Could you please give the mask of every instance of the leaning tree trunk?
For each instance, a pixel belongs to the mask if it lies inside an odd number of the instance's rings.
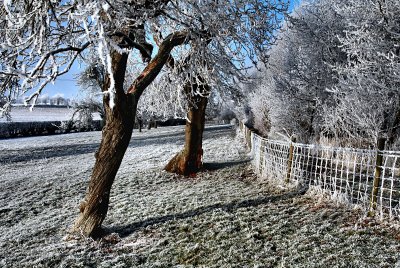
[[[101,235],[101,225],[107,214],[111,187],[131,138],[136,110],[137,104],[137,100],[128,96],[124,93],[123,86],[127,55],[121,55],[117,53],[113,53],[113,66],[116,94],[114,107],[110,108],[108,96],[105,97],[104,103],[106,114],[106,122],[102,132],[102,140],[99,148],[95,155],[96,159],[95,164],[84,201],[80,204],[80,214],[74,226],[74,231],[81,233],[86,236],[96,237]],[[104,86],[104,90],[108,88],[110,82],[108,78]]]
[[[101,225],[107,214],[111,187],[130,141],[134,125],[134,121],[136,114],[137,104],[141,95],[150,83],[155,79],[170,56],[171,51],[174,47],[182,44],[187,38],[187,32],[177,32],[166,37],[160,45],[157,54],[148,64],[128,89],[126,93],[123,86],[127,64],[128,54],[120,54],[116,51],[111,53],[112,67],[113,76],[115,84],[115,98],[113,107],[109,106],[110,101],[108,95],[105,95],[103,102],[105,107],[106,123],[102,133],[102,139],[99,150],[96,153],[96,160],[95,164],[84,201],[80,204],[80,214],[73,228],[73,232],[78,232],[86,236],[95,237],[101,235]],[[103,86],[103,91],[107,91],[111,83],[110,77],[107,77]],[[147,55],[149,59],[152,55]],[[141,46],[139,43],[135,46]]]
[[[189,106],[188,117],[185,128],[185,142],[184,149],[172,158],[165,168],[166,171],[187,176],[194,176],[203,166],[202,158],[203,154],[202,143],[205,120],[205,112],[208,100],[207,94],[208,90],[208,86],[201,86],[200,92],[205,94],[193,94],[199,86],[195,85],[196,86],[187,86],[185,90],[188,97]]]

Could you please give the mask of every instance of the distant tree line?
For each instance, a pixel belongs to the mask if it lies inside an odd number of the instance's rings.
[[[42,94],[44,95],[41,95],[37,98],[36,105],[61,106],[70,106],[74,103],[71,99],[67,98],[65,98],[63,94],[57,94],[51,97],[47,94]],[[14,100],[13,104],[25,104],[25,98],[21,97]]]

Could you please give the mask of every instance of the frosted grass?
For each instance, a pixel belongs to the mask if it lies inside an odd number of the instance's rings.
[[[393,267],[400,258],[400,232],[392,225],[383,226],[372,220],[362,218],[360,212],[345,206],[335,205],[321,198],[315,199],[312,191],[304,195],[293,189],[288,192],[256,178],[248,161],[248,154],[242,142],[228,126],[208,127],[204,140],[206,170],[194,178],[185,178],[162,171],[163,167],[173,155],[182,148],[184,128],[180,126],[147,130],[142,133],[135,132],[113,187],[111,195],[110,209],[104,225],[110,234],[101,240],[67,238],[68,231],[78,214],[78,204],[83,197],[94,161],[94,153],[100,141],[100,132],[90,132],[44,137],[23,138],[0,141],[0,267],[324,267]]]

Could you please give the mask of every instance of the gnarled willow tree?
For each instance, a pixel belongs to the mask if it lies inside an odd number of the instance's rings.
[[[206,96],[205,87],[210,88],[232,85],[246,75],[245,71],[249,63],[265,59],[265,52],[274,38],[273,35],[278,26],[279,14],[287,8],[284,0],[231,0],[227,1],[211,0],[198,1],[168,0],[118,0],[112,1],[76,0],[54,1],[31,0],[23,1],[6,0],[0,8],[0,69],[0,87],[1,97],[10,100],[16,95],[30,94],[29,101],[35,101],[47,85],[70,70],[76,61],[84,61],[96,55],[107,72],[102,86],[103,100],[106,116],[106,123],[103,129],[101,144],[95,155],[96,159],[86,196],[80,207],[80,214],[74,226],[74,230],[88,236],[96,236],[100,234],[102,222],[107,214],[110,190],[130,140],[139,98],[147,87],[163,72],[172,75],[171,85],[180,82],[191,96]],[[133,79],[125,79],[129,63],[137,65],[141,72]],[[10,101],[2,102],[2,114],[7,113]],[[164,68],[173,58],[175,62],[168,68]],[[137,60],[128,62],[129,57]]]

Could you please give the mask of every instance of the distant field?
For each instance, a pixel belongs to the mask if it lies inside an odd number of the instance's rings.
[[[73,108],[69,108],[61,107],[63,108],[55,107],[35,107],[31,112],[29,107],[13,107],[11,112],[12,122],[32,122],[55,121],[66,121],[71,119],[73,112]],[[100,120],[99,114],[94,114],[94,120]],[[6,118],[0,118],[0,122],[6,122]]]

